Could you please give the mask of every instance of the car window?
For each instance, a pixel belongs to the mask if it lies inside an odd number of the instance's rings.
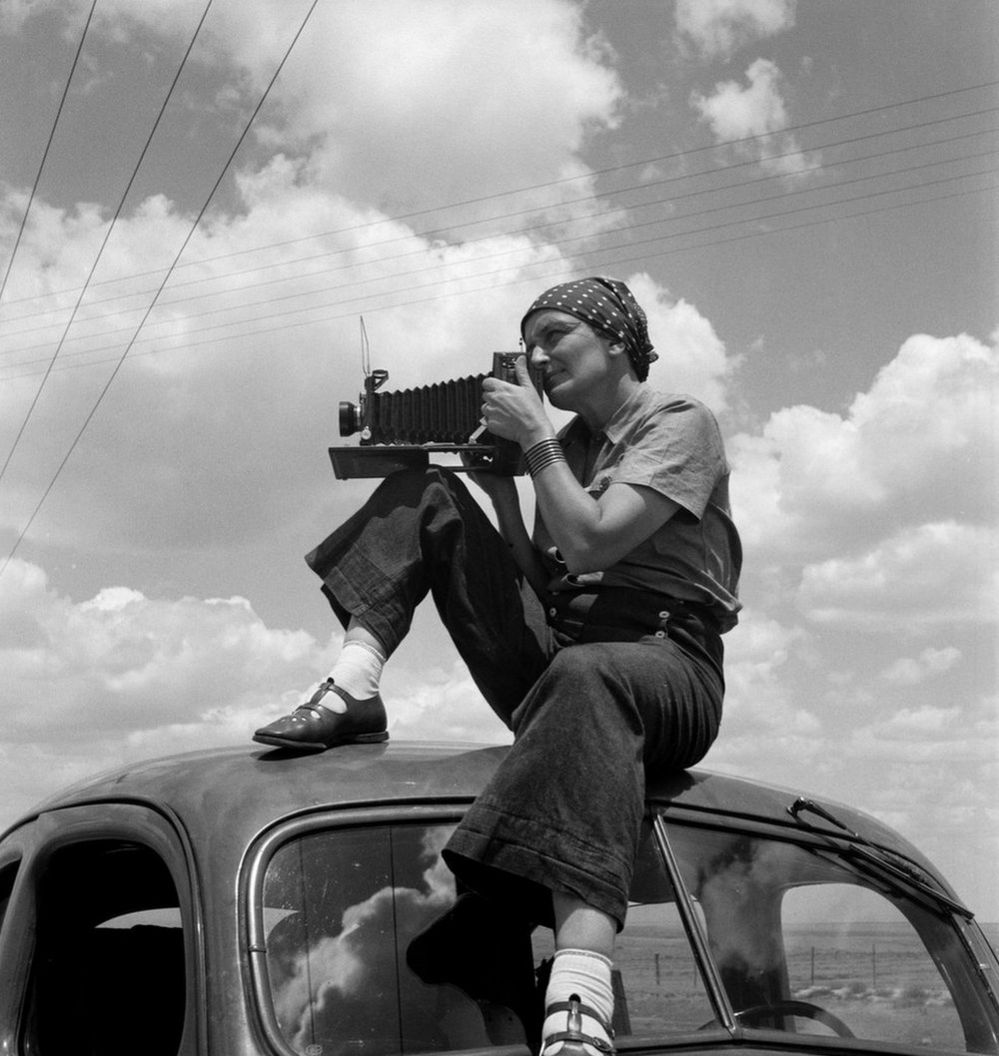
[[[701,1032],[718,1022],[677,908],[673,887],[650,831],[646,828],[641,842],[625,925],[615,941],[613,977],[615,1000],[613,1028],[618,1049],[628,1040],[675,1038]],[[538,928],[534,937],[536,961],[541,964],[551,955],[553,945],[551,930]]]
[[[270,999],[269,1017],[291,1051],[381,1054],[445,1051],[509,1044],[536,1044],[551,937],[549,929],[492,931],[481,939],[481,919],[466,913],[468,893],[459,892],[440,854],[453,826],[449,824],[385,824],[315,831],[296,836],[277,850],[266,867],[259,912],[266,938],[266,992]],[[672,889],[651,838],[645,839],[639,862],[627,924],[619,939],[614,981],[617,998],[615,1024],[618,1040],[690,1033],[716,1020],[676,911]],[[451,918],[462,922],[449,933],[434,925],[455,906],[457,896],[463,901]]]
[[[408,967],[405,956],[410,942],[455,902],[454,880],[439,855],[451,826],[379,825],[322,831],[298,837],[276,851],[267,868],[263,892],[267,982],[274,1015],[284,1041],[296,1052],[390,1053],[452,1050],[524,1039],[516,1024],[499,1009],[481,1009],[475,1000],[454,986],[427,985]],[[534,966],[525,962],[524,971],[531,973]]]
[[[741,1026],[828,1037],[836,1036],[908,1044],[932,1050],[997,1053],[995,1017],[957,925],[946,912],[906,894],[904,888],[857,868],[832,848],[672,824],[667,826],[668,839],[688,890],[697,903],[709,946]]]
[[[37,935],[28,990],[26,1051],[51,1056],[69,1052],[91,1052],[109,1056],[135,1052],[137,1044],[145,1056],[175,1056],[181,1043],[185,1017],[186,987],[184,936],[176,887],[165,863],[153,850],[134,842],[99,840],[69,845],[53,852],[40,869],[36,893]]]

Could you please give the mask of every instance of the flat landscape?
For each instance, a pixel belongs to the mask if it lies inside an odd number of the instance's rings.
[[[792,997],[829,1011],[858,1037],[963,1050],[964,1040],[950,994],[931,958],[908,924],[868,923],[847,926],[830,924],[788,929],[785,936]],[[622,938],[616,959],[625,1000],[618,1016],[619,1033],[667,1036],[696,1030],[714,1019],[686,939],[678,923],[667,926],[644,924],[630,925]],[[793,1021],[796,1032],[831,1036],[832,1028],[803,1018]],[[999,937],[999,923],[981,926],[995,949]]]

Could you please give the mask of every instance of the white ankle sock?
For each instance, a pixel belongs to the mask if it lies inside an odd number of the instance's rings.
[[[334,683],[356,699],[361,700],[374,696],[378,692],[380,678],[386,658],[379,650],[365,642],[348,639],[344,644],[340,655],[329,674]],[[322,701],[323,705],[338,713],[346,710],[346,703],[335,694],[328,694]]]
[[[612,962],[601,954],[579,949],[564,949],[555,952],[545,999],[546,1008],[557,1002],[566,1002],[575,994],[581,1003],[597,1011],[608,1024],[612,1021],[614,1002],[611,973]],[[568,1022],[568,1012],[560,1011],[547,1016],[542,1031],[542,1038],[565,1030]],[[611,1041],[597,1021],[592,1017],[584,1014],[581,1029],[584,1034]],[[555,1056],[563,1047],[563,1042],[557,1042],[543,1049],[543,1056]],[[591,1056],[600,1056],[599,1050],[588,1045],[584,1047]]]

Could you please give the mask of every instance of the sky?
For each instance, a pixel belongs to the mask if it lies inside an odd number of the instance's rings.
[[[845,801],[893,825],[933,859],[983,920],[999,920],[999,732],[995,596],[999,576],[996,130],[999,107],[999,10],[992,0],[326,0],[97,1],[53,0],[5,0],[0,7],[0,771],[0,827],[67,782],[138,759],[248,740],[254,728],[294,707],[335,657],[342,635],[302,557],[373,490],[375,482],[335,480],[326,449],[338,443],[337,406],[360,393],[364,344],[393,389],[488,371],[492,351],[516,349],[522,311],[543,288],[579,274],[624,278],[646,309],[658,353],[649,384],[702,398],[718,415],[732,468],[732,503],[745,547],[742,623],[726,637],[727,696],[721,734],[701,766]],[[508,741],[428,608],[387,667],[383,688],[394,738]]]

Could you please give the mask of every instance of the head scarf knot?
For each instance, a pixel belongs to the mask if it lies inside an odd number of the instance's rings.
[[[625,283],[614,279],[599,277],[588,277],[554,286],[542,293],[529,308],[521,322],[521,334],[523,338],[526,320],[532,313],[544,309],[562,311],[581,319],[597,330],[622,342],[640,381],[646,380],[650,364],[658,358],[649,339],[646,315]]]

